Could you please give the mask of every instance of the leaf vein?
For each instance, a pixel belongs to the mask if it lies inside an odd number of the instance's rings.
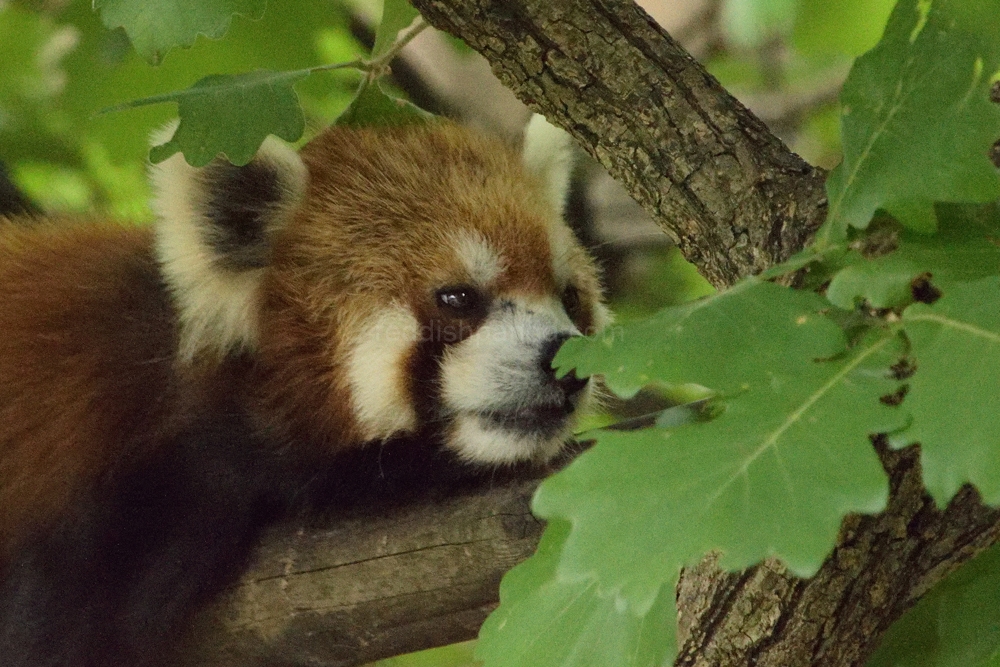
[[[926,321],[935,322],[947,327],[989,340],[994,343],[1000,344],[1000,334],[995,333],[977,326],[931,313],[925,313],[912,316],[906,318],[908,322],[919,321]]]
[[[866,359],[878,351],[892,340],[892,336],[887,336],[854,358],[832,377],[812,394],[775,429],[743,462],[709,499],[705,505],[706,509],[717,501],[724,491],[737,479],[745,476],[751,464],[767,451],[773,448],[784,433],[801,419],[806,412],[818,401],[836,386],[852,371],[856,368]],[[996,339],[1000,343],[1000,336]]]
[[[834,220],[839,216],[842,204],[858,174],[878,140],[883,137],[887,127],[902,107],[904,101],[908,94],[899,87],[895,93],[895,99],[892,107],[887,114],[885,118],[873,132],[868,142],[858,157],[837,198],[830,210],[829,219]],[[913,63],[912,55],[902,67],[900,84]]]

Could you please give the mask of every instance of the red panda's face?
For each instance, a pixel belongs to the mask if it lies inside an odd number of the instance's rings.
[[[437,411],[446,422],[445,443],[469,461],[498,463],[530,458],[545,459],[555,454],[570,436],[576,415],[591,402],[591,385],[571,375],[557,380],[551,362],[562,343],[571,336],[592,332],[604,322],[593,265],[558,218],[542,219],[539,228],[545,231],[521,247],[486,236],[463,235],[453,252],[468,269],[469,281],[456,287],[446,287],[437,292],[439,317],[430,321],[467,323],[467,334],[443,348],[440,357]],[[459,309],[449,304],[453,299],[468,306]]]
[[[341,309],[361,308],[370,313],[344,329],[347,370],[356,415],[365,439],[375,440],[432,426],[458,455],[471,461],[497,463],[533,458],[542,460],[553,455],[570,436],[575,415],[590,399],[590,383],[571,377],[557,379],[550,363],[561,343],[571,336],[593,330],[603,314],[598,303],[596,281],[591,264],[570,237],[563,238],[557,264],[545,220],[540,218],[534,228],[522,229],[513,239],[507,225],[484,229],[473,226],[444,236],[431,270],[410,272],[397,266],[398,288],[373,298],[367,296],[344,300]]]
[[[431,431],[463,460],[492,464],[552,457],[571,435],[575,417],[591,399],[591,384],[572,375],[557,380],[550,361],[567,337],[596,331],[607,321],[594,264],[559,216],[567,173],[566,146],[557,142],[526,148],[525,162],[501,145],[450,126],[385,130],[331,130],[311,142],[300,155],[309,176],[300,182],[292,157],[272,147],[239,172],[243,175],[202,173],[199,182],[227,181],[226,198],[251,190],[270,198],[261,224],[217,224],[227,206],[211,204],[198,224],[206,263],[213,265],[211,281],[216,304],[194,297],[173,281],[192,358],[207,349],[249,348],[272,370],[262,393],[277,419],[295,423],[289,431],[318,434],[338,447]],[[160,253],[166,274],[189,272],[169,227],[170,211],[161,203]],[[250,206],[233,205],[238,219]],[[192,304],[185,319],[184,295]],[[218,192],[217,185],[196,191]]]

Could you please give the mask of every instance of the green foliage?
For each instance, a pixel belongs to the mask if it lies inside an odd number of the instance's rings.
[[[673,246],[665,249],[654,249],[633,252],[630,260],[636,263],[636,270],[621,277],[621,283],[615,291],[617,296],[612,304],[616,321],[622,323],[651,315],[665,306],[678,305],[715,292],[714,288],[699,274],[694,266],[686,261],[678,248]]]
[[[667,308],[648,319],[619,326],[594,339],[569,341],[555,359],[560,372],[602,375],[613,392],[628,397],[644,387],[696,383],[715,391],[714,406],[699,418],[635,431],[596,432],[596,445],[539,488],[534,511],[550,522],[544,549],[505,578],[500,607],[482,629],[479,652],[488,667],[577,665],[658,665],[668,663],[675,643],[670,595],[680,569],[711,551],[720,552],[723,565],[739,569],[773,555],[801,576],[815,572],[829,552],[845,513],[880,511],[887,496],[887,481],[869,438],[885,432],[896,447],[920,441],[927,486],[939,504],[946,503],[964,482],[975,484],[987,502],[1000,505],[1000,247],[1000,220],[996,206],[940,203],[991,201],[999,194],[996,170],[986,157],[1000,127],[988,90],[998,67],[991,31],[1000,3],[974,0],[968,3],[901,0],[880,43],[856,63],[842,93],[844,162],[829,178],[830,214],[819,242],[766,277],[802,269],[804,289],[790,290],[755,278],[689,304]],[[942,625],[954,638],[953,653],[977,626],[958,623],[964,616]],[[984,656],[996,649],[995,632],[973,646]],[[961,599],[987,600],[996,593],[980,590]],[[617,628],[616,642],[608,639],[597,627]],[[867,229],[879,208],[882,222]]]
[[[356,58],[364,50],[351,35],[346,14],[333,3],[270,2],[265,20],[247,21],[237,17],[224,40],[198,39],[192,48],[174,51],[159,67],[152,67],[134,53],[123,31],[108,31],[88,2],[73,2],[50,14],[37,14],[9,5],[0,10],[0,34],[12,39],[0,39],[3,62],[30,63],[36,69],[0,67],[0,155],[11,167],[20,184],[47,209],[99,209],[130,220],[149,219],[146,162],[150,132],[176,114],[174,105],[144,106],[113,114],[97,114],[102,109],[133,99],[185,88],[209,73],[239,73],[260,69],[297,70]],[[361,77],[357,70],[319,71],[300,81],[295,89],[306,115],[307,127],[323,127],[338,115],[351,100]],[[3,83],[17,71],[26,72],[21,80],[37,82],[31,90],[5,88]],[[59,183],[72,183],[72,190],[60,191]],[[46,74],[39,79],[33,74],[40,66]],[[59,175],[58,182],[41,175]]]
[[[722,385],[723,400],[711,422],[670,429],[599,433],[594,451],[542,485],[534,507],[543,516],[570,519],[574,530],[567,542],[561,563],[571,577],[595,572],[604,589],[625,595],[637,608],[644,608],[664,577],[674,577],[680,567],[714,548],[722,550],[725,565],[742,568],[770,554],[781,554],[793,570],[808,577],[823,561],[845,512],[881,510],[887,495],[887,482],[866,434],[896,429],[906,423],[901,412],[878,400],[898,388],[888,368],[900,355],[895,334],[872,335],[848,350],[840,327],[815,312],[822,304],[768,283],[756,283],[752,289],[733,289],[716,298],[726,301],[666,323],[661,317],[614,332],[622,344],[607,346],[607,339],[580,341],[559,353],[564,365],[608,373],[609,383],[646,376],[655,381]],[[721,329],[708,339],[702,334],[712,325]],[[649,363],[667,356],[680,363]],[[779,321],[761,325],[768,312]]]
[[[481,664],[473,659],[474,642],[470,641],[426,650],[378,661],[373,667],[477,667]]]
[[[58,35],[58,28],[34,13],[13,6],[4,12],[4,21],[0,22],[0,62],[4,63],[0,71],[0,99],[7,101],[19,100],[23,103],[47,97],[59,90],[61,76],[56,58],[45,60],[35,56]],[[66,35],[63,40],[72,38]]]
[[[830,214],[816,245],[774,270],[717,294],[688,278],[684,289],[702,300],[671,305],[648,319],[628,321],[597,338],[568,343],[556,358],[561,372],[600,373],[613,391],[625,397],[645,388],[710,392],[710,399],[657,414],[656,426],[636,431],[597,431],[594,447],[541,486],[533,507],[549,524],[537,554],[505,577],[500,606],[484,626],[478,652],[488,667],[665,665],[676,650],[674,589],[679,569],[714,549],[727,567],[742,567],[774,555],[800,575],[812,574],[828,554],[844,514],[881,510],[888,483],[870,443],[871,435],[887,432],[894,447],[919,441],[926,483],[938,504],[946,504],[963,482],[975,485],[989,504],[1000,502],[1000,214],[995,204],[1000,187],[988,150],[1000,133],[1000,109],[988,100],[1000,63],[1000,0],[900,0],[876,48],[857,60],[841,96],[842,114],[829,107],[814,118],[825,128],[838,116],[845,159],[829,178]],[[9,7],[0,11],[0,57],[15,66],[0,68],[0,150],[37,197],[59,180],[78,206],[103,205],[124,212],[145,197],[141,157],[149,130],[167,119],[170,109],[153,102],[175,102],[181,121],[175,136],[150,154],[155,161],[181,150],[193,165],[221,155],[245,163],[268,133],[295,140],[311,122],[361,125],[421,121],[425,114],[383,92],[378,80],[416,12],[403,0],[387,0],[371,59],[360,60],[343,17],[320,3],[271,3],[262,22],[235,19],[225,41],[195,38],[224,32],[234,13],[260,14],[261,0],[202,0],[186,12],[173,10],[192,0],[151,3],[99,0],[103,21],[127,30],[106,32],[86,3],[71,3],[63,11],[44,16]],[[996,551],[976,561],[936,591],[896,628],[874,665],[974,665],[998,662]],[[857,53],[875,42],[889,1],[828,3],[817,0],[730,0],[724,5],[731,39],[746,47],[763,47],[777,35],[791,35],[803,53],[783,74],[790,83],[807,82],[841,62],[835,52]],[[765,89],[775,81],[767,63],[716,60],[715,71],[734,81]],[[765,281],[798,269],[803,289],[793,290]],[[154,70],[130,49],[125,33],[145,58],[158,61],[172,46],[185,46]],[[95,117],[93,112],[111,105],[124,111]]]
[[[228,29],[233,15],[238,14],[257,20],[264,14],[266,0],[93,0],[94,9],[98,11],[105,25],[110,28],[123,27],[138,53],[152,64],[160,64],[166,52],[175,46],[190,47],[200,34],[214,39],[222,37]]]
[[[779,36],[791,36],[796,47],[804,53],[811,55],[847,54],[853,57],[862,54],[877,43],[895,0],[839,0],[833,3],[826,0],[724,0],[721,5],[721,23],[725,36],[742,49],[759,47]]]
[[[376,80],[388,71],[387,65],[394,53],[397,33],[412,22],[417,13],[405,0],[387,0],[377,32],[371,61],[358,61],[280,72],[265,70],[233,75],[213,75],[203,78],[187,89],[140,99],[107,110],[114,111],[171,101],[177,102],[180,124],[172,138],[150,150],[150,161],[159,162],[180,151],[192,166],[203,166],[219,155],[224,155],[234,164],[240,165],[248,163],[269,133],[291,142],[301,138],[305,125],[303,115],[293,85],[313,72],[351,66],[368,72],[338,123],[354,125],[395,123],[426,119],[426,114],[407,102],[393,98],[383,92]]]
[[[826,0],[801,0],[794,27],[794,44],[802,51],[814,54],[846,54],[853,57],[861,55],[877,43],[894,4],[894,0],[840,0],[833,2]]]
[[[157,162],[180,150],[192,164],[200,165],[221,154],[238,164],[246,163],[269,133],[293,142],[302,136],[308,117],[327,123],[350,105],[357,123],[373,118],[382,123],[397,114],[414,117],[413,107],[384,96],[374,109],[370,103],[378,84],[357,86],[360,77],[339,71],[345,64],[321,62],[322,55],[352,56],[355,67],[366,66],[355,55],[361,50],[348,33],[345,19],[335,8],[307,3],[274,3],[265,22],[237,21],[225,41],[198,40],[190,50],[176,52],[162,65],[153,69],[135,57],[118,33],[107,33],[87,7],[74,2],[56,19],[74,26],[70,33],[55,26],[53,19],[14,9],[0,10],[0,34],[17,35],[17,39],[0,42],[25,61],[25,66],[0,72],[0,100],[11,100],[16,104],[0,115],[0,154],[15,162],[18,178],[43,205],[86,208],[95,204],[87,190],[106,197],[114,211],[133,217],[147,217],[143,154],[150,130],[170,117],[168,109],[148,105],[160,102],[176,102],[181,123],[174,136],[149,154]],[[200,10],[191,15],[167,11],[159,4],[118,2],[101,5],[104,19],[124,16],[138,50],[147,48],[142,35],[155,34],[159,54],[174,46],[189,46],[197,33],[221,34],[204,29],[208,17],[227,17],[218,30],[224,30],[232,13],[250,9],[253,4],[219,0],[196,3]],[[416,13],[406,2],[391,2],[385,13],[389,27],[380,27],[380,56],[387,56],[399,26],[409,25]],[[64,175],[63,181],[75,183],[73,199],[51,199],[52,179],[38,178],[32,174]],[[58,45],[60,39],[68,41],[66,62],[37,58],[37,52]],[[191,72],[221,70],[234,74],[211,74],[183,90]],[[129,113],[130,122],[124,124],[118,114],[94,115],[101,108]],[[35,155],[69,164],[52,167],[34,163]],[[316,39],[302,39],[303,28],[317,30]],[[49,68],[43,73],[28,63],[44,64]],[[121,103],[128,95],[141,99]]]
[[[728,0],[721,5],[721,27],[728,49],[713,49],[706,66],[732,93],[771,114],[778,113],[780,119],[774,128],[791,149],[812,163],[830,169],[840,160],[839,111],[831,96],[842,81],[851,58],[869,49],[878,41],[895,0]]]
[[[825,302],[821,297],[752,280],[712,297],[664,311],[647,321],[613,329],[607,336],[565,344],[556,359],[561,368],[603,374],[610,387],[624,396],[651,382],[698,382],[721,393],[717,417],[705,424],[596,434],[597,446],[540,486],[534,505],[536,513],[558,526],[573,526],[559,541],[558,561],[543,567],[532,558],[505,579],[500,618],[517,615],[510,623],[490,622],[481,633],[482,658],[516,651],[570,630],[552,627],[556,619],[574,629],[624,623],[636,640],[610,645],[601,633],[571,635],[579,655],[601,651],[607,658],[598,664],[656,664],[673,649],[667,603],[680,569],[713,548],[721,551],[726,566],[744,567],[770,555],[779,555],[802,576],[814,573],[831,546],[844,513],[880,511],[887,496],[887,480],[866,435],[905,426],[905,415],[879,399],[898,390],[889,368],[901,356],[900,341],[892,331],[876,332],[849,347],[841,327],[819,313]],[[565,654],[555,652],[550,662],[527,652],[524,660],[506,659],[489,664],[546,666],[564,664]],[[657,657],[649,662],[627,662],[635,654]]]
[[[393,97],[384,91],[377,80],[364,79],[355,97],[341,115],[336,119],[336,124],[356,127],[373,125],[378,126],[395,125],[416,122],[425,122],[433,116],[408,101]]]
[[[172,137],[164,143],[153,147],[150,152],[151,162],[158,163],[181,150],[191,166],[203,166],[220,154],[236,165],[248,164],[267,135],[273,134],[288,141],[294,141],[300,138],[304,129],[304,117],[292,84],[308,75],[308,70],[285,72],[259,71],[238,75],[212,75],[199,80],[189,89],[128,103],[114,110],[172,101],[177,101],[180,123]]]
[[[906,402],[913,416],[913,426],[899,436],[900,444],[920,443],[925,485],[940,506],[944,506],[965,482],[974,484],[987,504],[1000,504],[1000,276],[993,276],[969,282],[940,282],[944,295],[932,305],[916,304],[904,311],[904,322],[919,367],[912,378]]]
[[[599,581],[594,577],[566,577],[557,572],[561,554],[570,531],[569,524],[554,519],[549,524],[535,555],[505,576],[500,589],[501,607],[484,623],[476,654],[488,664],[533,667],[548,665],[578,667],[659,665],[675,650],[672,636],[663,634],[662,629],[676,617],[672,581],[662,588],[640,614],[632,613],[624,600],[613,595],[598,595]],[[507,637],[508,641],[496,642],[489,638],[499,636]]]
[[[722,25],[728,35],[736,44],[747,47],[759,45],[777,33],[787,33],[794,23],[797,4],[797,0],[725,0],[721,7]]]
[[[409,102],[395,97],[385,92],[380,84],[372,75],[363,80],[354,98],[349,105],[337,119],[336,124],[357,127],[394,125],[415,122],[424,122],[431,118],[430,114]],[[376,32],[372,55],[373,59],[385,59],[390,52],[399,32],[411,24],[419,13],[405,0],[385,0],[383,8],[382,19]]]
[[[930,235],[904,230],[891,233],[899,237],[886,239],[897,247],[887,254],[867,260],[855,253],[848,261],[849,265],[835,274],[827,290],[827,298],[840,308],[851,309],[861,300],[876,308],[892,308],[907,305],[913,301],[913,282],[922,276],[932,275],[936,279],[970,280],[995,274],[1000,264],[1000,248],[995,241],[1000,235],[1000,211],[995,205],[965,206],[939,204],[935,207],[936,217],[943,222],[939,233]]]
[[[409,26],[418,15],[417,11],[409,4],[408,0],[384,0],[381,20],[377,28],[371,55],[374,59],[383,56],[389,51],[396,39],[398,32]]]
[[[937,586],[889,630],[880,648],[868,663],[868,667],[996,667],[1000,662],[1000,547],[993,547],[962,567]]]
[[[1000,4],[997,0],[901,1],[891,15],[883,40],[872,50],[858,59],[841,93],[843,161],[830,175],[827,185],[830,203],[829,219],[817,242],[821,244],[843,239],[849,227],[865,228],[878,207],[889,211],[905,226],[918,231],[933,231],[936,226],[932,203],[939,201],[986,202],[1000,197],[1000,184],[995,167],[989,161],[987,149],[1000,134],[1000,108],[988,99],[993,75],[1000,67],[996,37],[983,30],[982,25],[1000,25]],[[956,10],[960,4],[975,11]]]
[[[826,305],[822,298],[814,294],[787,290],[771,283],[749,280],[731,289],[676,307],[666,309],[645,321],[611,329],[606,335],[597,338],[572,340],[560,350],[555,362],[563,371],[573,368],[586,375],[603,374],[606,384],[618,395],[629,396],[651,382],[695,382],[731,396],[771,383],[765,371],[789,363],[793,364],[786,372],[794,374],[801,370],[799,361],[811,364],[813,359],[832,357],[844,349],[843,333],[831,321],[817,314]],[[773,331],[777,325],[781,335],[765,338],[763,334]]]
[[[911,262],[907,261],[900,253],[893,253],[877,260],[865,261],[859,256],[851,254],[850,259],[854,261],[835,275],[827,289],[827,297],[833,304],[842,308],[849,309],[863,303],[873,308],[882,309],[898,307],[908,304],[913,300],[912,283],[922,272]]]

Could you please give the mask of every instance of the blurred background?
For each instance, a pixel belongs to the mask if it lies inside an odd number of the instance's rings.
[[[123,31],[105,29],[88,0],[0,0],[0,205],[111,216],[125,224],[145,224],[151,220],[145,174],[149,132],[177,114],[173,103],[104,114],[100,110],[134,99],[185,88],[209,73],[242,73],[260,68],[284,70],[352,60],[368,53],[381,10],[381,0],[290,0],[270,2],[261,22],[237,18],[223,40],[199,39],[191,49],[170,51],[161,65],[153,68],[134,53]],[[792,149],[811,163],[829,169],[839,161],[839,112],[836,96],[853,60],[879,40],[893,0],[642,0],[638,3]],[[684,261],[666,236],[604,171],[581,152],[569,208],[570,221],[601,262],[611,304],[620,320],[628,320],[711,292],[711,287]],[[458,40],[429,29],[412,42],[393,66],[393,85],[418,105],[517,143],[530,112],[494,78],[487,63]],[[356,71],[342,70],[315,73],[296,86],[308,121],[305,140],[332,121],[348,103],[361,77]],[[471,642],[382,661],[378,667],[454,667],[474,665]],[[639,406],[610,406],[619,416],[643,411]],[[12,184],[27,200],[4,188]],[[590,427],[608,418],[596,417]]]

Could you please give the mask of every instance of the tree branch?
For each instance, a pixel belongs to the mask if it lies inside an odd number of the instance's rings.
[[[382,658],[470,639],[496,604],[498,585],[503,574],[534,551],[543,526],[529,511],[530,497],[538,483],[538,478],[481,485],[449,496],[431,495],[401,507],[384,509],[365,507],[326,516],[320,525],[291,523],[272,530],[258,549],[254,564],[238,583],[195,620],[195,628],[171,663],[180,667],[284,667],[301,666],[350,667]]]
[[[724,286],[782,260],[802,248],[825,216],[824,175],[790,152],[629,0],[412,0],[430,23],[458,36],[489,59],[497,75],[525,102],[571,132],[677,239],[684,252],[716,285]],[[256,568],[215,607],[202,615],[185,664],[240,665],[353,665],[380,657],[473,637],[481,620],[495,602],[498,577],[533,550],[539,531],[527,508],[534,481],[501,483],[448,501],[418,503],[392,512],[341,517],[322,529],[285,527],[272,533],[260,551]],[[983,507],[974,491],[965,488],[944,512],[937,510],[922,489],[916,449],[893,453],[878,445],[893,486],[888,510],[877,516],[851,516],[844,521],[837,547],[815,577],[804,582],[789,575],[779,562],[769,561],[740,573],[719,572],[712,556],[684,573],[678,589],[680,665],[862,665],[889,624],[938,580],[999,538],[1000,514]]]
[[[489,60],[496,75],[529,106],[569,131],[630,193],[678,243],[685,255],[717,286],[725,286],[779,262],[803,246],[825,217],[824,174],[793,154],[631,0],[413,0],[430,24],[460,37]]]

